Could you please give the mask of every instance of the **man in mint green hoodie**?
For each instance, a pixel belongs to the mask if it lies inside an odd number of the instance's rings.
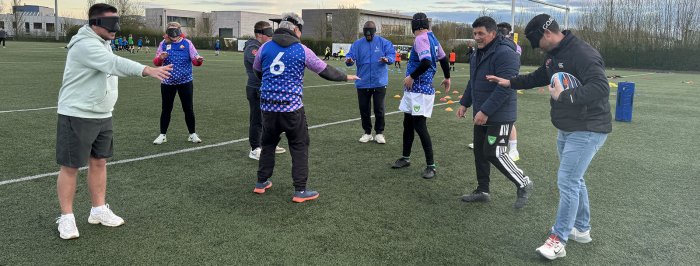
[[[123,219],[113,213],[105,202],[106,192],[106,159],[111,157],[113,145],[112,111],[117,99],[118,87],[118,77],[137,76],[143,77],[148,76],[162,80],[169,77],[172,66],[152,68],[113,54],[109,42],[115,38],[115,34],[119,29],[119,18],[116,7],[105,4],[94,4],[89,10],[89,24],[81,28],[68,45],[68,52],[62,86],[59,93],[56,156],[57,163],[61,166],[57,181],[57,192],[62,214],[57,221],[59,236],[64,239],[71,239],[79,236],[72,207],[76,189],[77,174],[80,167],[89,166],[87,179],[92,203],[92,208],[88,219],[89,223],[115,227],[124,223]]]

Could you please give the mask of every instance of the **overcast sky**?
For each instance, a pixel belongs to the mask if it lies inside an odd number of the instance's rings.
[[[481,13],[485,10],[499,21],[510,21],[511,0],[376,0],[263,0],[169,0],[165,1],[155,0],[144,0],[146,7],[165,7],[179,9],[201,11],[251,11],[278,14],[284,12],[292,11],[301,13],[301,9],[326,8],[334,8],[342,4],[353,4],[359,8],[380,11],[392,10],[405,14],[412,14],[419,11],[427,13],[430,17],[436,19],[470,23]],[[59,14],[75,17],[83,17],[86,9],[85,0],[59,0]],[[553,13],[553,9],[524,0],[516,0],[516,14],[524,14],[522,19],[526,23],[533,14],[546,12]],[[568,0],[575,18],[576,11],[581,11],[581,7],[592,0]],[[24,4],[54,7],[54,0],[22,0]],[[550,3],[563,5],[567,0],[544,0]],[[7,5],[11,0],[3,0]],[[557,20],[564,20],[558,16]],[[515,20],[521,20],[520,16]],[[5,8],[6,12],[10,8]]]

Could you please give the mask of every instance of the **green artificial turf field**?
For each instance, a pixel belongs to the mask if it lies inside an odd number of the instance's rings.
[[[158,80],[121,77],[119,99],[114,111],[115,155],[108,169],[108,201],[116,214],[125,218],[126,225],[112,229],[87,223],[90,204],[83,170],[80,175],[74,209],[81,238],[69,241],[59,239],[54,220],[59,214],[55,190],[55,151],[56,105],[66,54],[60,44],[8,42],[7,49],[0,49],[0,243],[0,265],[35,264],[159,264],[406,265],[535,264],[545,262],[533,251],[544,241],[554,221],[558,200],[556,177],[558,162],[555,145],[556,130],[549,121],[549,95],[530,90],[519,96],[518,142],[521,159],[517,164],[535,181],[535,190],[526,209],[514,210],[515,187],[497,171],[492,171],[491,203],[467,205],[458,198],[476,187],[473,153],[467,148],[472,132],[470,120],[458,120],[444,105],[436,106],[429,123],[439,174],[431,181],[419,177],[425,162],[418,138],[414,144],[413,166],[393,171],[389,165],[401,155],[402,115],[397,112],[403,74],[391,72],[387,98],[386,145],[357,142],[362,133],[354,85],[328,82],[307,71],[304,94],[311,138],[309,187],[322,193],[318,200],[301,204],[291,204],[291,161],[288,153],[278,156],[273,188],[263,195],[252,194],[258,162],[248,158],[248,105],[245,95],[246,78],[241,54],[228,52],[216,58],[211,51],[201,51],[208,61],[195,70],[195,106],[197,130],[204,143],[188,144],[184,117],[177,99],[166,145],[155,146],[151,143],[158,134],[161,101]],[[633,122],[614,122],[613,132],[588,169],[586,179],[591,201],[593,243],[587,244],[571,243],[567,246],[568,256],[553,263],[582,265],[645,264],[655,265],[696,264],[700,256],[699,218],[700,164],[697,159],[700,122],[700,75],[638,71],[609,70],[608,75],[630,76],[616,80],[636,82]],[[468,65],[458,63],[452,84],[461,94],[468,79]],[[120,54],[148,65],[154,54]],[[45,175],[25,182],[17,179]],[[435,85],[442,81],[438,72]],[[610,98],[614,108],[614,90]]]

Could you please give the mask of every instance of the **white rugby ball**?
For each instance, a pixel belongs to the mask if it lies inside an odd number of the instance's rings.
[[[555,82],[557,79],[562,86],[564,91],[572,88],[576,88],[582,86],[582,83],[574,76],[568,73],[564,72],[558,72],[554,74],[553,74],[550,81],[550,86],[554,86]]]

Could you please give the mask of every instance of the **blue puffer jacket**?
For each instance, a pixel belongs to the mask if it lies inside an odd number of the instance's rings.
[[[520,66],[520,58],[516,51],[516,47],[514,42],[501,36],[497,36],[493,41],[492,45],[484,52],[479,51],[472,53],[470,60],[470,78],[460,104],[467,107],[473,106],[473,115],[475,115],[480,111],[488,116],[487,124],[498,123],[506,123],[515,122],[517,117],[517,97],[513,89],[500,87],[495,83],[490,82],[486,79],[486,75],[494,75],[503,78],[509,79],[518,75]],[[478,53],[482,53],[479,62],[477,62]]]
[[[392,42],[380,36],[375,35],[370,43],[363,37],[355,41],[352,45],[346,57],[354,60],[357,65],[357,75],[362,79],[354,81],[357,89],[368,89],[386,87],[388,84],[388,72],[387,65],[393,65],[395,60],[395,52]],[[379,62],[382,57],[388,58],[388,62]],[[349,67],[355,63],[346,64]]]

